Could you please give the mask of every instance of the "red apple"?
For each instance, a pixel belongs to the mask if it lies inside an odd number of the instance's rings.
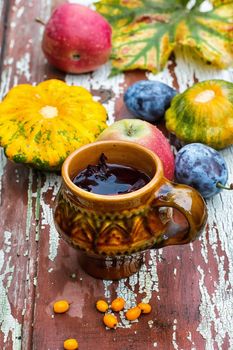
[[[160,130],[155,126],[147,122],[137,119],[123,119],[114,123],[108,127],[98,136],[97,141],[106,140],[122,140],[135,142],[149,149],[155,153],[161,160],[163,164],[164,170],[164,174],[167,179],[172,180],[174,176],[174,168],[175,164],[174,160],[174,156],[172,152],[171,147],[166,138]]]
[[[71,3],[65,3],[58,6],[54,11],[45,27],[42,44],[42,49],[50,64],[63,71],[70,73],[81,73],[93,71],[103,64],[107,62],[111,51],[111,26],[100,14],[82,5]]]

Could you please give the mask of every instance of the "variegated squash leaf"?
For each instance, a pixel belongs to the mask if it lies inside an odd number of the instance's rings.
[[[203,1],[197,0],[195,5],[189,10],[186,5],[188,1],[184,0],[102,0],[96,5],[98,11],[111,23],[113,30],[113,44],[112,61],[113,69],[112,74],[127,70],[140,69],[149,70],[155,73],[163,68],[172,52],[178,46],[188,47],[192,52],[202,58],[207,64],[211,64],[221,68],[229,67],[233,61],[233,1],[222,0],[214,0],[213,9],[207,12],[201,12],[200,6]]]

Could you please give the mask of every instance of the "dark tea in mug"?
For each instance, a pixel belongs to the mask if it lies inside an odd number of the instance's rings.
[[[74,184],[80,188],[89,192],[97,194],[106,195],[117,195],[129,193],[137,190],[145,186],[151,180],[149,176],[145,173],[135,168],[123,165],[107,163],[107,159],[102,152],[97,165],[89,165],[76,176],[73,180]]]

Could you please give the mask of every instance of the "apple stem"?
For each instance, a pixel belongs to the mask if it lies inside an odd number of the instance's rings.
[[[217,187],[222,189],[229,190],[233,190],[233,183],[228,186],[230,187],[227,187],[223,185],[219,182],[216,184]]]
[[[37,17],[35,19],[36,22],[41,24],[41,25],[45,26],[46,23],[41,19],[41,18]]]
[[[128,129],[127,134],[129,136],[133,135],[134,131],[133,125],[131,124]]]

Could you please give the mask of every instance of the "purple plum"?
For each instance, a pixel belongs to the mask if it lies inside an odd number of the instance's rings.
[[[124,95],[124,101],[128,109],[132,112],[134,116],[138,118],[154,124],[160,121],[164,116],[166,111],[170,106],[171,101],[177,93],[174,89],[167,85],[158,81],[153,81],[143,80],[135,83],[129,87],[126,91]]]
[[[219,152],[208,146],[204,145],[200,143],[193,143],[187,145],[180,149],[176,156],[175,167],[175,176],[178,183],[186,184],[193,187],[201,193],[204,198],[209,198],[215,195],[221,191],[224,187],[228,179],[228,172],[225,160],[224,159]]]

